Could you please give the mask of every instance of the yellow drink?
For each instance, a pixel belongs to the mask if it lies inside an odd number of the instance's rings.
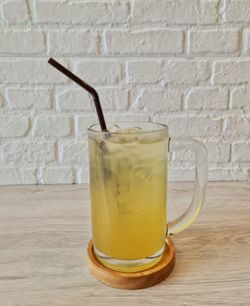
[[[93,242],[99,259],[104,265],[112,267],[108,259],[117,259],[127,263],[151,257],[164,248],[164,241],[166,233],[166,206],[167,140],[165,131],[160,131],[149,133],[141,133],[136,129],[109,134],[89,134],[90,179],[92,226]],[[141,266],[137,263],[135,267],[128,265],[128,271],[140,270],[153,264],[160,259],[161,254],[159,254]],[[119,270],[126,270],[126,266],[118,263],[114,269]]]

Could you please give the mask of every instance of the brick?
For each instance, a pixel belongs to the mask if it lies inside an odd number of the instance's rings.
[[[34,168],[23,168],[17,167],[19,168],[13,167],[0,167],[0,185],[14,185],[25,184],[23,185],[30,184],[35,184],[37,183],[36,176],[36,169]]]
[[[54,23],[71,24],[73,23],[72,12],[72,8],[64,2],[60,1],[36,1],[35,4],[35,22],[38,23]]]
[[[186,104],[188,109],[201,109],[199,110],[206,109],[226,109],[228,104],[228,90],[224,88],[194,88],[189,91],[189,92],[186,98]]]
[[[158,83],[161,78],[161,63],[158,61],[147,61],[143,60],[145,61],[129,61],[127,64],[127,83],[147,84],[148,83]]]
[[[25,0],[3,0],[2,3],[2,8],[4,19],[8,22],[6,23],[14,25],[17,24],[25,24],[29,23],[30,19],[29,14],[27,3]]]
[[[170,167],[168,171],[168,180],[169,182],[182,181],[194,181],[195,177],[195,171],[194,169],[190,169],[180,168]]]
[[[41,180],[43,184],[73,184],[74,182],[74,173],[71,167],[50,167],[42,169],[42,173]]]
[[[174,116],[158,115],[154,115],[154,122],[157,122],[165,124],[169,126],[169,131],[170,136],[187,137],[199,137],[218,136],[221,134],[222,126],[222,119],[216,119],[204,117],[197,117],[199,116],[194,117]]]
[[[50,109],[51,107],[50,90],[47,88],[7,88],[6,91],[6,99],[8,104],[11,109],[28,109],[32,108],[40,110],[45,109]]]
[[[60,0],[3,0],[0,6],[2,30],[0,34],[0,134],[0,182],[15,183],[82,183],[88,181],[87,126],[98,121],[92,98],[83,90],[47,63],[46,55],[54,56],[64,65],[96,88],[99,94],[109,129],[113,122],[136,121],[130,125],[138,125],[140,121],[158,121],[169,124],[171,137],[197,137],[207,146],[209,158],[209,180],[249,180],[250,94],[249,78],[250,74],[250,1],[242,0],[138,0],[134,1]],[[172,155],[169,167],[170,178],[177,180],[191,180],[194,175],[192,154],[179,151]]]
[[[98,123],[98,118],[96,114],[87,114],[89,115],[83,114],[85,115],[77,115],[75,124],[76,134],[77,138],[83,138],[86,140],[87,131],[88,127],[96,123]],[[106,120],[106,116],[105,114],[105,118]],[[107,123],[107,120],[106,121]]]
[[[208,62],[204,61],[182,60],[168,60],[165,62],[163,76],[164,81],[168,83],[183,84],[196,84],[200,82],[201,81],[205,81],[209,78],[211,73],[210,70],[210,66]]]
[[[230,158],[230,144],[218,142],[211,142],[207,143],[204,143],[208,152],[208,160],[210,163],[219,162],[217,163],[222,163],[229,162]]]
[[[69,116],[63,115],[40,115],[35,118],[33,130],[33,134],[36,136],[55,137],[63,137],[71,135],[71,121]]]
[[[121,64],[117,62],[111,61],[83,61],[78,63],[76,73],[90,84],[105,85],[113,85],[118,83],[121,79]]]
[[[211,163],[217,162],[218,163],[222,163],[229,162],[230,156],[230,144],[218,142],[213,142],[205,143],[203,142],[207,150],[208,154],[208,161]],[[179,150],[174,152],[173,156],[173,160],[181,161],[186,162],[191,162],[195,160],[194,155],[191,151],[181,150]]]
[[[209,168],[208,175],[208,180],[211,181],[228,181],[245,180],[249,180],[249,178],[248,169],[234,168],[230,167],[230,168],[222,168],[215,167],[217,168]]]
[[[98,52],[98,42],[99,40],[97,32],[88,30],[71,30],[67,31],[53,31],[49,32],[49,54],[62,55],[96,55]]]
[[[1,115],[0,118],[0,137],[20,137],[25,136],[29,129],[29,118],[25,116],[19,115],[20,116],[6,115]]]
[[[88,165],[86,165],[83,167],[78,168],[77,174],[76,181],[78,184],[89,183],[89,169]]]
[[[60,161],[64,163],[74,163],[72,164],[80,163],[86,161],[88,154],[86,143],[81,142],[77,142],[73,140],[74,141],[68,141],[60,144],[60,150],[59,148],[60,154]]]
[[[248,82],[249,81],[250,69],[250,61],[248,60],[226,60],[224,61],[218,61],[214,63],[213,72],[212,82],[215,84],[240,84],[244,82]]]
[[[138,31],[120,30],[107,30],[105,34],[106,52],[112,54],[127,54],[131,55],[144,54],[150,55],[151,54],[179,53],[181,53],[183,49],[183,32],[180,30],[176,30],[156,29],[154,30],[142,30]]]
[[[58,94],[57,99],[58,109],[64,111],[95,111],[95,107],[91,95],[81,89],[69,89]],[[116,88],[97,88],[98,93],[100,98],[103,110],[107,111],[110,110],[127,110],[128,106],[128,90],[124,89]]]
[[[4,99],[0,91],[0,108],[3,107],[4,101]]]
[[[250,29],[248,28],[246,29],[244,29],[243,32],[243,40],[242,44],[243,46],[243,50],[244,54],[245,54],[249,55],[250,53]]]
[[[68,78],[58,71],[53,67],[47,63],[46,57],[44,60],[19,60],[21,59],[16,60],[0,61],[0,83],[8,82],[9,83],[28,83],[35,84],[40,83],[44,84],[59,83],[64,83],[68,81]],[[67,67],[66,61],[60,61],[61,64]]]
[[[250,9],[249,0],[226,0],[225,13],[225,22],[249,22],[250,20]]]
[[[35,20],[37,23],[64,24],[68,24],[70,25],[75,24],[83,24],[96,26],[113,23],[124,23],[128,21],[129,11],[129,1],[106,1],[108,2],[100,1],[68,2],[56,1],[42,1],[37,0],[35,8]]]
[[[214,24],[218,22],[219,14],[219,7],[220,1],[216,0],[201,0],[199,4],[201,8],[201,12],[199,22],[201,24]]]
[[[18,55],[23,54],[32,55],[41,54],[45,54],[46,49],[45,40],[45,34],[40,31],[29,31],[17,30],[13,31],[13,30],[0,31],[0,42],[1,40],[0,49],[0,54],[5,55]]]
[[[170,173],[172,168],[175,169],[181,169],[192,170],[193,173],[195,173],[195,164],[194,162],[189,160],[185,161],[177,159],[178,160],[169,160],[168,165],[169,170],[170,168]]]
[[[236,88],[232,90],[231,97],[231,107],[234,109],[241,109],[245,112],[249,112],[250,110],[250,88],[248,87],[239,87],[241,88]]]
[[[169,24],[211,24],[216,23],[218,16],[218,1],[207,1],[185,0],[150,0],[146,1],[142,0],[137,0],[134,4],[133,17],[132,21],[136,24],[145,23],[159,22],[163,22]]]
[[[170,112],[177,111],[181,109],[182,94],[181,92],[177,90],[173,90],[151,89],[144,89],[139,95],[135,97],[132,105],[132,109],[134,109],[139,110],[137,111],[144,110],[150,112],[158,113],[159,112]]]
[[[57,106],[59,110],[64,111],[93,111],[94,109],[92,105],[92,98],[90,94],[82,89],[67,89],[57,94]]]
[[[115,1],[107,1],[107,7],[112,16],[109,18],[108,23],[109,25],[110,21],[111,20],[112,20],[112,23],[117,24],[121,24],[128,23],[130,20],[130,12],[131,2],[126,0],[119,0]],[[100,4],[100,1],[96,1],[96,3]],[[94,1],[89,1],[92,2]]]
[[[170,153],[171,155],[171,160],[175,161],[186,162],[194,162],[195,160],[194,152],[193,152],[189,150],[172,150],[174,151]]]
[[[240,116],[229,116],[229,117],[225,119],[226,125],[225,123],[225,128],[224,137],[226,137],[229,139],[234,138],[232,139],[236,139],[245,138],[250,136],[250,116],[248,115],[242,116],[244,115]]]
[[[128,98],[129,92],[127,89],[113,88],[98,88],[98,91],[103,109],[103,110],[108,111],[124,111],[128,109]]]
[[[134,7],[132,16],[132,20],[134,24],[146,23],[150,23],[164,21],[169,21],[170,23],[171,18],[169,17],[170,13],[168,14],[167,6],[171,3],[166,2],[168,1],[162,0],[150,0],[146,1],[140,0],[138,0],[134,2]]]
[[[55,160],[55,152],[54,143],[47,142],[45,143],[38,143],[16,142],[11,142],[1,146],[2,159],[7,162],[16,165],[18,164],[23,165],[33,165],[42,163],[43,164]]]
[[[249,162],[250,152],[250,143],[237,143],[239,144],[234,144],[233,147],[232,153],[233,157],[233,161],[240,162]]]
[[[221,30],[215,29],[217,30],[206,30],[190,31],[190,45],[189,52],[193,54],[217,54],[230,53],[234,53],[238,50],[239,46],[239,31],[235,29],[225,30]]]

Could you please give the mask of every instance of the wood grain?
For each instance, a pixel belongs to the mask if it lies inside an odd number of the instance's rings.
[[[199,218],[189,229],[173,237],[176,250],[176,266],[167,280],[151,288],[132,291],[114,289],[99,283],[88,273],[85,249],[91,236],[89,212],[89,195],[87,186],[48,186],[0,187],[0,306],[34,306],[38,305],[69,306],[88,305],[99,306],[122,305],[120,306],[142,305],[249,305],[250,295],[250,182],[233,182],[221,183],[209,183],[206,202]],[[187,201],[191,198],[192,184],[177,183],[171,185],[169,189],[169,206],[178,210]]]
[[[130,273],[126,272],[120,272],[109,269],[100,264],[97,259],[94,253],[92,240],[88,243],[87,252],[87,256],[88,266],[89,270],[94,277],[98,280],[107,285],[115,288],[124,289],[142,289],[150,287],[155,285],[166,279],[170,274],[174,268],[175,260],[175,251],[173,243],[170,238],[166,238],[166,246],[160,261],[152,267],[144,271]]]

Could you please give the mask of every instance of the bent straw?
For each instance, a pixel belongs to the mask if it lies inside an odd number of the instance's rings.
[[[94,101],[94,102],[98,117],[102,132],[103,131],[107,131],[106,123],[104,117],[102,109],[97,91],[92,87],[84,81],[82,80],[74,74],[52,58],[51,57],[48,61],[49,65],[50,64],[72,80],[83,88],[90,93]]]

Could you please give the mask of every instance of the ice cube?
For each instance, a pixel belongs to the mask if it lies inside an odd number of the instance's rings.
[[[109,152],[108,151],[107,145],[104,141],[100,141],[98,145],[98,150],[101,154],[105,154]]]
[[[138,127],[132,127],[134,128],[124,129],[120,130],[119,133],[130,134],[140,133],[144,130],[142,128]]]
[[[112,133],[119,132],[121,130],[122,130],[120,126],[118,124],[115,124],[111,125],[108,129],[108,131]]]

